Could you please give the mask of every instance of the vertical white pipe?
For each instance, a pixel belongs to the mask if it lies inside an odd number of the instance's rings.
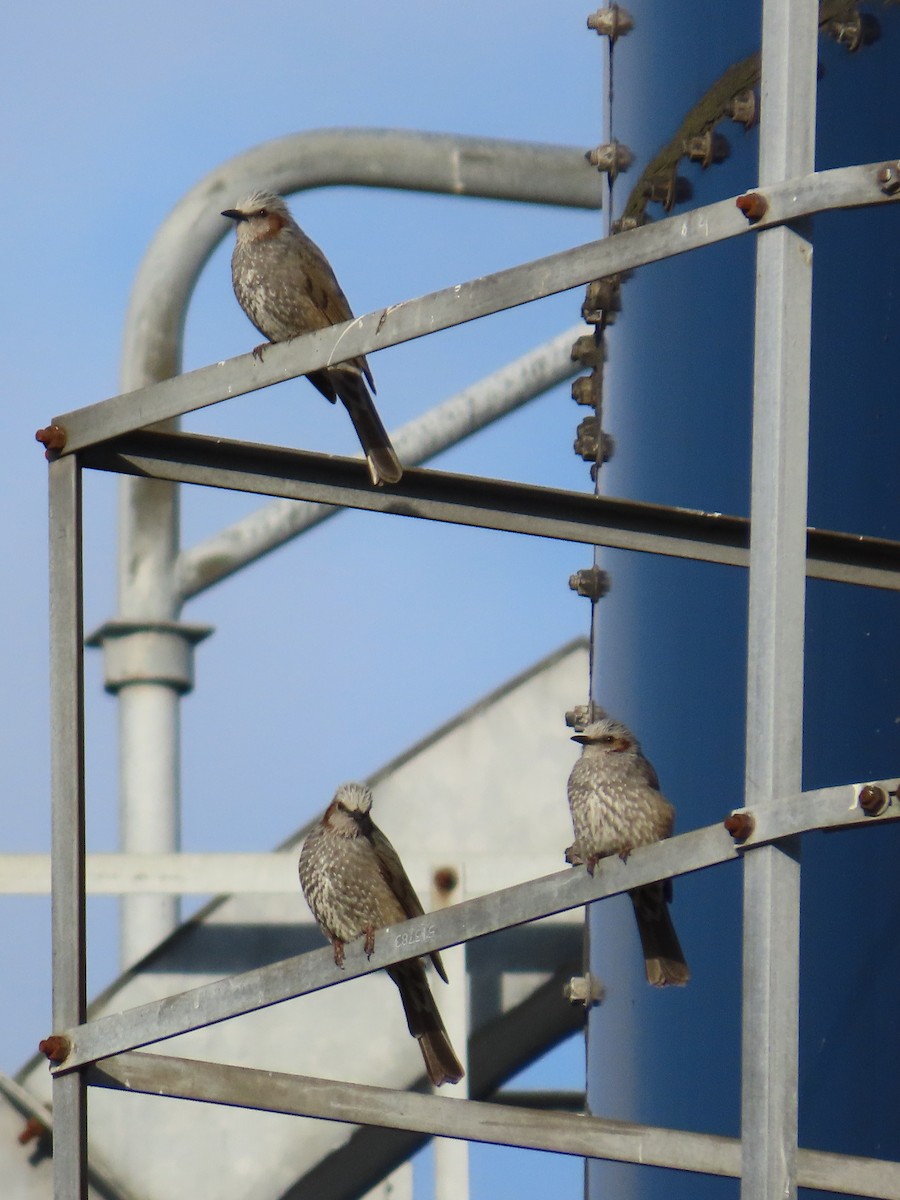
[[[179,847],[180,793],[179,762],[179,690],[166,681],[149,679],[143,671],[136,682],[124,682],[119,690],[120,768],[120,845],[124,852],[175,852]],[[120,486],[119,615],[125,620],[150,623],[175,622],[178,614],[174,585],[174,566],[179,537],[177,485],[155,480],[124,479]],[[178,926],[180,898],[136,895],[122,899],[120,945],[122,969],[126,968],[170,934]]]

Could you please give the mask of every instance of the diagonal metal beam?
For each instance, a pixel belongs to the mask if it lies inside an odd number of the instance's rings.
[[[94,1086],[336,1121],[459,1138],[467,1140],[730,1177],[741,1176],[741,1144],[737,1139],[637,1124],[616,1120],[469,1100],[462,1104],[454,1099],[188,1059],[131,1052],[108,1058],[91,1068],[88,1077]],[[900,1164],[882,1160],[849,1157],[817,1151],[798,1152],[798,1182],[803,1186],[889,1200],[900,1200]]]
[[[626,863],[614,857],[601,861],[592,877],[582,870],[567,870],[509,888],[379,931],[372,956],[367,960],[360,942],[348,945],[343,969],[336,967],[329,947],[237,975],[119,1013],[109,1014],[63,1032],[71,1047],[67,1058],[56,1070],[57,1075],[110,1056],[320,990],[404,960],[616,895],[648,882],[692,872],[735,859],[792,833],[900,819],[900,806],[895,799],[878,816],[868,816],[858,803],[858,787],[850,785],[792,796],[753,813],[756,829],[738,848],[722,825],[712,825],[633,852]],[[897,781],[882,781],[879,785],[887,792],[896,791]]]
[[[749,522],[745,518],[423,469],[407,468],[401,481],[388,490],[371,486],[361,461],[191,434],[137,431],[84,450],[79,457],[85,467],[108,471],[407,516],[739,566],[749,564]],[[900,542],[813,529],[808,531],[808,576],[895,590],[900,589]]]
[[[373,955],[367,960],[360,942],[347,945],[343,969],[336,967],[329,946],[122,1012],[105,1015],[64,1033],[70,1044],[70,1054],[57,1070],[63,1072],[87,1063],[247,1013],[364,975],[387,965],[583,905],[597,899],[621,893],[638,884],[676,872],[685,873],[738,857],[731,839],[721,826],[712,826],[647,849],[636,851],[627,864],[608,861],[598,868],[593,879],[583,870],[567,870],[378,931]]]
[[[131,430],[161,422],[361,354],[381,349],[585,284],[592,280],[755,231],[765,230],[824,210],[895,202],[881,191],[876,176],[882,164],[837,168],[761,188],[768,207],[765,215],[752,227],[737,209],[733,198],[609,238],[596,241],[415,299],[392,305],[354,320],[268,348],[261,364],[251,353],[197,370],[52,418],[66,432],[66,454]]]

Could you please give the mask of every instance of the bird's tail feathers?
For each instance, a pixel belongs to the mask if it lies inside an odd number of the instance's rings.
[[[388,973],[400,992],[409,1031],[418,1041],[429,1078],[435,1087],[445,1083],[457,1083],[464,1075],[464,1070],[453,1049],[438,1009],[430,990],[421,960],[410,960],[388,968]]]
[[[418,1039],[420,1048],[429,1078],[433,1086],[438,1087],[445,1083],[457,1083],[464,1077],[465,1071],[456,1056],[445,1030],[422,1034]]]
[[[342,397],[364,451],[370,475],[374,484],[386,483],[391,484],[397,483],[403,475],[403,469],[389,437],[371,400],[367,398],[367,402],[362,404],[355,400],[349,401]]]
[[[647,980],[652,986],[683,986],[690,980],[690,973],[671,918],[663,886],[658,883],[635,889],[631,894],[644,957]]]
[[[328,381],[346,408],[353,424],[365,454],[371,478],[374,484],[398,482],[402,476],[403,469],[367,388],[360,368],[350,365],[328,370]]]

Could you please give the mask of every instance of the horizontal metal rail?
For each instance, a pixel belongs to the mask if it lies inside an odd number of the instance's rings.
[[[741,1143],[737,1139],[630,1123],[616,1120],[472,1100],[461,1103],[455,1099],[168,1056],[130,1052],[106,1059],[89,1069],[87,1080],[93,1086],[248,1108],[255,1110],[411,1131],[480,1142],[737,1178],[741,1173]],[[900,1200],[900,1164],[889,1161],[854,1157],[800,1149],[797,1166],[799,1186],[888,1200]]]
[[[753,848],[795,833],[900,819],[900,807],[894,798],[881,815],[869,817],[858,803],[859,786],[849,785],[794,795],[754,814],[755,827],[739,847],[720,823],[635,851],[625,863],[616,857],[602,860],[592,878],[582,869],[570,869],[508,888],[379,931],[371,957],[367,959],[360,941],[347,946],[344,968],[336,968],[330,946],[121,1012],[106,1015],[67,1031],[58,1030],[70,1043],[67,1058],[54,1069],[58,1073],[338,984],[403,960],[585,905],[663,878],[685,874],[736,859]],[[896,779],[875,784],[889,794],[897,789]]]
[[[900,196],[887,196],[878,185],[877,174],[881,163],[813,173],[804,178],[757,189],[767,205],[765,215],[752,226],[737,208],[733,198],[427,295],[386,307],[356,319],[267,348],[262,364],[251,353],[209,366],[52,418],[66,432],[65,454],[133,430],[173,418],[364,353],[368,353],[583,285],[593,280],[826,210],[897,202]]]
[[[749,562],[749,521],[745,518],[423,469],[407,468],[400,482],[388,490],[372,486],[360,460],[215,438],[194,434],[136,431],[83,450],[79,456],[83,467],[406,516],[745,567]],[[813,529],[809,530],[807,574],[811,577],[894,590],[900,589],[900,542]]]

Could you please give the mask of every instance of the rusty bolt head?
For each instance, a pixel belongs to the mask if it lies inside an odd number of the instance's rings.
[[[617,274],[590,282],[587,287],[585,298],[581,310],[582,318],[589,323],[595,324],[610,319],[610,314],[621,310],[621,278]]]
[[[37,429],[34,439],[45,446],[45,457],[49,460],[57,453],[64,449],[67,437],[66,432],[61,426],[51,425],[45,428]]]
[[[436,890],[440,893],[445,895],[450,893],[458,886],[459,880],[458,874],[454,868],[450,867],[439,868],[434,872],[433,883]]]
[[[668,213],[676,204],[686,202],[692,198],[693,190],[691,183],[687,178],[677,175],[674,166],[672,169],[654,176],[649,176],[645,181],[645,192],[650,201],[661,204]]]
[[[890,805],[890,798],[883,788],[869,784],[861,788],[858,797],[859,805],[868,816],[878,816]]]
[[[577,732],[581,732],[596,719],[602,710],[593,701],[586,705],[579,705],[572,709],[567,711],[565,715],[565,720],[567,727],[572,728]]]
[[[877,181],[882,192],[887,195],[894,195],[900,188],[900,162],[890,162],[883,165],[878,171],[876,177]]]
[[[68,1057],[71,1048],[69,1040],[65,1037],[60,1035],[51,1035],[39,1043],[39,1051],[43,1054],[52,1062],[61,1063]]]
[[[48,1136],[50,1131],[45,1123],[35,1116],[30,1116],[26,1121],[23,1128],[17,1137],[17,1141],[22,1145],[28,1144],[34,1140],[44,1138]]]
[[[587,27],[596,31],[599,36],[607,36],[612,44],[621,36],[628,34],[634,28],[634,20],[628,11],[614,3],[589,15],[587,19]]]
[[[757,96],[753,89],[747,89],[738,93],[732,100],[728,108],[728,114],[734,122],[743,124],[747,131],[757,123],[759,116],[759,104]]]
[[[605,361],[605,353],[602,341],[598,342],[593,334],[583,334],[573,343],[571,351],[571,359],[585,367],[597,367]]]
[[[637,216],[626,216],[618,219],[612,222],[610,228],[611,235],[614,235],[631,231],[644,225],[650,223],[651,219],[644,214]]]
[[[569,577],[569,588],[581,596],[588,598],[594,603],[609,592],[611,584],[609,573],[595,566],[578,571]]]
[[[736,205],[751,224],[755,224],[764,217],[768,209],[768,201],[761,193],[750,192],[736,198]]]
[[[755,822],[751,812],[733,812],[723,823],[726,829],[736,842],[742,842],[752,835],[755,828]]]
[[[591,308],[589,301],[587,299],[582,303],[581,313],[582,319],[586,322],[600,327],[605,328],[615,323],[617,313],[618,309]]]
[[[877,18],[870,14],[861,14],[857,12],[844,18],[834,18],[824,24],[823,29],[828,35],[852,53],[879,40],[881,36],[881,27]]]
[[[614,441],[612,437],[601,430],[599,421],[596,416],[590,416],[581,421],[577,427],[575,440],[573,446],[574,453],[585,461],[600,464],[607,462],[612,457],[614,450]]]
[[[579,1004],[587,1008],[600,1003],[605,995],[605,988],[601,981],[590,973],[584,975],[573,977],[563,986],[563,997],[573,1005]]]
[[[589,376],[581,376],[574,380],[571,386],[571,395],[577,404],[585,406],[596,406],[600,399],[599,379],[594,375]]]
[[[608,174],[611,180],[615,179],[619,173],[626,171],[631,165],[634,159],[633,152],[625,145],[615,140],[608,143],[600,145],[585,153],[585,157],[589,163],[600,171]]]
[[[724,161],[730,155],[730,147],[727,138],[711,129],[707,129],[703,134],[685,139],[683,146],[684,154],[691,161],[700,163],[704,169],[712,164]]]

